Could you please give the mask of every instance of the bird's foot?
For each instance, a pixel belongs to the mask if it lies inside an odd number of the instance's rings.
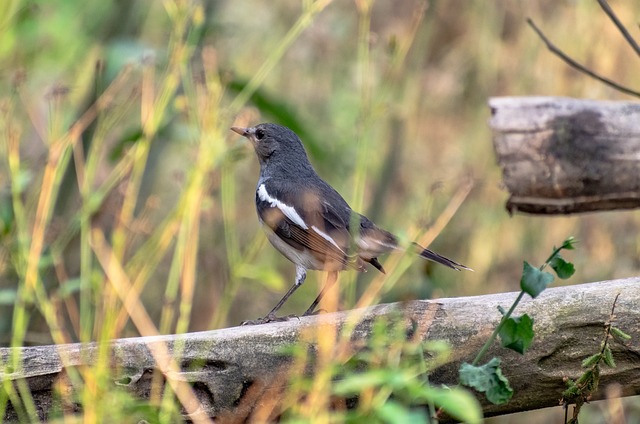
[[[241,326],[257,325],[270,323],[273,322],[284,322],[289,320],[292,318],[300,318],[296,315],[290,315],[279,317],[275,316],[275,314],[270,314],[264,317],[254,320],[249,320],[241,322]]]

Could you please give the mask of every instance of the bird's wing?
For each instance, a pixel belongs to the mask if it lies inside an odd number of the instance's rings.
[[[345,201],[337,202],[338,208],[343,207],[348,208],[344,210],[336,209],[335,202],[320,196],[318,190],[298,184],[294,186],[281,183],[277,185],[280,189],[267,181],[259,185],[256,195],[256,202],[258,214],[263,223],[269,227],[278,237],[292,247],[298,250],[308,250],[327,269],[337,270],[349,267],[362,268],[363,264],[350,252],[351,240],[348,218],[350,211]]]

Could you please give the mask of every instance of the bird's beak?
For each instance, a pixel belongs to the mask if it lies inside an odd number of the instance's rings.
[[[246,137],[249,135],[249,128],[235,127],[231,127],[230,129],[240,135]]]

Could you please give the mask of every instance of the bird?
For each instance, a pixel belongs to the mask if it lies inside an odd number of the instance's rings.
[[[308,270],[323,270],[331,273],[325,285],[303,316],[313,315],[321,299],[329,288],[337,279],[337,273],[351,268],[363,272],[369,264],[384,274],[384,269],[378,258],[381,254],[402,249],[396,236],[378,226],[365,216],[354,211],[339,193],[318,175],[309,160],[302,142],[296,133],[287,127],[272,123],[263,123],[252,127],[231,127],[232,131],[248,139],[253,146],[260,165],[260,172],[255,194],[257,215],[269,241],[278,251],[296,266],[296,274],[294,284],[266,316],[255,320],[244,321],[241,325],[253,325],[286,320],[291,316],[279,317],[275,315],[286,301],[305,281]],[[443,265],[456,270],[472,270],[466,266],[414,243],[416,250],[420,257]]]

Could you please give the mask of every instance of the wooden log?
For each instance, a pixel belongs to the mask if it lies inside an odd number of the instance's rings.
[[[485,361],[496,355],[503,359],[503,370],[515,392],[511,401],[503,405],[492,405],[479,395],[485,414],[495,415],[556,406],[565,387],[564,377],[576,378],[582,373],[581,360],[599,351],[615,295],[620,294],[616,309],[616,326],[633,337],[625,346],[614,342],[612,348],[617,368],[603,368],[600,385],[603,390],[611,382],[622,384],[624,396],[640,394],[640,277],[547,289],[537,299],[525,299],[515,314],[528,313],[534,320],[535,337],[531,347],[524,356],[500,347],[498,343],[490,349]],[[283,393],[275,389],[285,385],[291,360],[284,352],[283,348],[297,342],[312,330],[329,326],[343,327],[353,310],[257,326],[239,327],[188,334],[114,340],[112,344],[112,360],[115,372],[113,383],[141,396],[148,396],[152,373],[156,367],[149,349],[159,343],[166,344],[170,352],[183,351],[179,364],[183,372],[173,377],[190,383],[202,404],[201,411],[212,417],[232,416],[239,422],[266,399],[272,401]],[[453,361],[433,371],[428,380],[433,384],[457,385],[459,363],[472,360],[499,321],[498,304],[508,308],[518,293],[503,293],[488,295],[379,305],[360,310],[359,323],[351,340],[355,347],[366,340],[376,317],[395,317],[416,323],[421,340],[444,340],[452,346]],[[24,360],[24,370],[10,373],[4,366],[0,371],[0,379],[26,379],[43,419],[54,404],[51,387],[65,383],[65,367],[76,367],[93,363],[97,353],[97,345],[70,344],[19,348]],[[0,362],[5,365],[12,349],[3,347],[0,351]],[[17,419],[9,408],[5,420]],[[315,340],[306,340],[311,350],[315,349]]]
[[[640,206],[640,103],[599,101],[554,97],[506,97],[489,99],[492,116],[490,122],[497,159],[503,173],[504,184],[510,194],[506,207],[509,212],[523,212],[535,214],[567,214],[592,211],[636,208]]]

